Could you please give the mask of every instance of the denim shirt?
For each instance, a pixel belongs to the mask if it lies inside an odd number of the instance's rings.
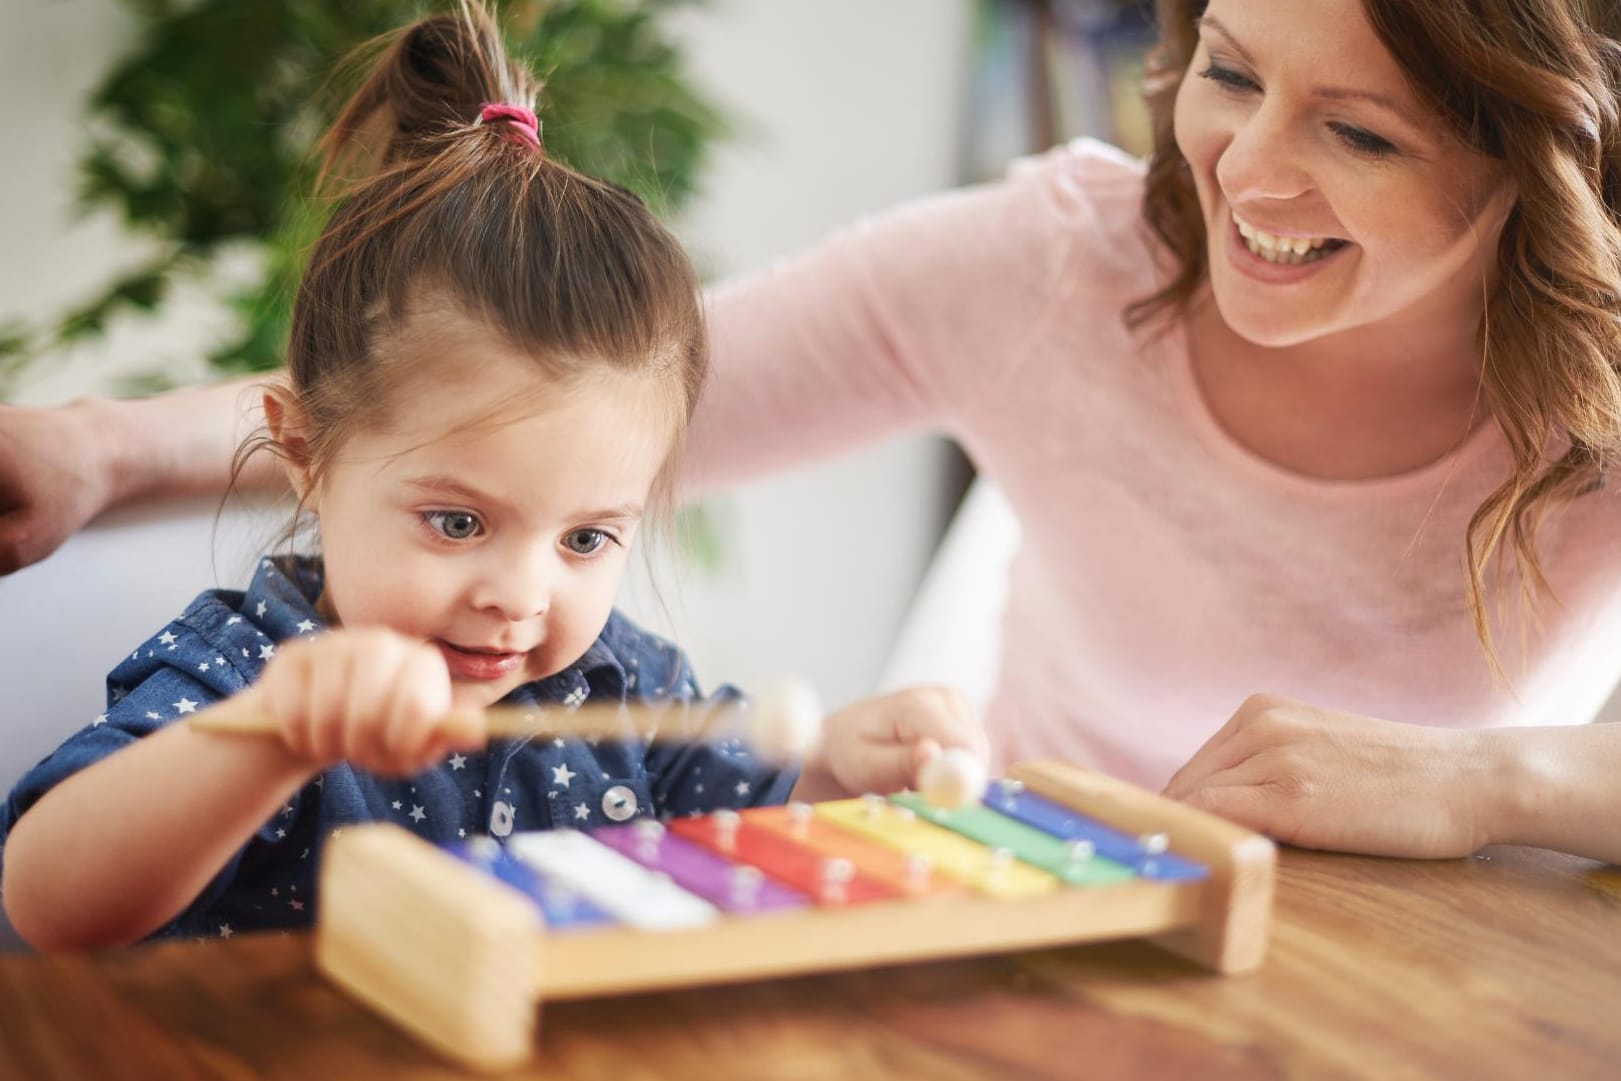
[[[440,845],[482,833],[501,839],[516,831],[591,827],[650,816],[669,817],[785,801],[797,774],[758,762],[738,740],[684,743],[633,738],[624,739],[494,739],[479,753],[456,753],[439,765],[409,778],[384,778],[340,762],[316,777],[261,826],[184,912],[153,936],[230,936],[241,931],[308,926],[313,916],[316,871],[322,840],[349,824],[388,820]],[[182,615],[122,661],[108,676],[108,708],[22,777],[0,810],[0,844],[27,809],[61,781],[142,737],[241,690],[256,679],[281,642],[325,629],[312,601],[320,594],[322,570],[315,560],[262,560],[247,592],[214,590],[201,594]],[[703,700],[686,658],[677,648],[614,612],[585,655],[560,673],[514,688],[502,704],[577,706],[586,702],[669,703],[671,727],[740,724],[722,713],[747,705],[727,686]]]

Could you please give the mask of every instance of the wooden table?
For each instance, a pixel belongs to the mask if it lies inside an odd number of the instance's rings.
[[[658,1078],[862,1081],[866,1079],[1183,1078],[1573,1079],[1621,1077],[1621,871],[1529,849],[1494,849],[1466,861],[1400,862],[1284,850],[1271,951],[1262,972],[1241,978],[1212,977],[1144,943],[1123,943],[544,1007],[539,1056],[511,1077],[629,1081]],[[397,1081],[464,1076],[323,983],[312,969],[306,938],[281,936],[163,945],[89,956],[0,958],[0,1079],[313,1079]]]

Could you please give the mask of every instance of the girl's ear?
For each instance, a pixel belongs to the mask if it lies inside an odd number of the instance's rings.
[[[289,483],[306,509],[318,514],[318,497],[315,491],[313,464],[307,418],[288,388],[270,383],[265,389],[262,398],[262,407],[270,437],[279,448]]]

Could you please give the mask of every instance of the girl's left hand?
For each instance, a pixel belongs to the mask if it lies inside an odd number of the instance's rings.
[[[946,748],[964,748],[985,761],[989,756],[988,741],[982,723],[960,693],[945,687],[920,687],[860,700],[824,718],[820,738],[808,755],[792,795],[795,800],[814,801],[873,792],[890,793],[915,786],[920,768]]]
[[[1171,779],[1163,793],[1287,843],[1305,847],[1411,858],[1446,858],[1466,855],[1491,841],[1486,814],[1496,776],[1476,732],[1399,723],[1319,708],[1279,696],[1257,695],[1247,700],[1233,717]]]

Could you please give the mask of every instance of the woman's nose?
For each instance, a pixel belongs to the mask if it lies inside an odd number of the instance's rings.
[[[1281,110],[1262,105],[1248,116],[1235,131],[1217,163],[1216,176],[1228,205],[1241,205],[1260,201],[1293,199],[1311,190],[1314,184],[1306,168],[1298,131],[1294,130]]]

